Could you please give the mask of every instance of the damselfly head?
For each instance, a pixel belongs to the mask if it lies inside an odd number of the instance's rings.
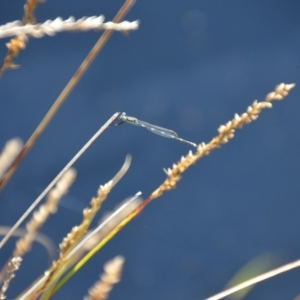
[[[121,113],[120,112],[117,118],[116,118],[112,124],[112,125],[117,126],[118,126],[122,124],[126,121],[126,113],[124,112]]]
[[[122,120],[122,121],[126,121],[126,119],[127,117],[125,112],[123,112],[119,114],[118,118]]]

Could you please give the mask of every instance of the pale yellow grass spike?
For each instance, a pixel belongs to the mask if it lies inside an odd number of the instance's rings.
[[[123,266],[124,260],[123,256],[118,256],[113,259],[107,262],[104,266],[104,272],[101,276],[99,281],[95,283],[93,287],[89,290],[89,295],[85,297],[84,296],[84,300],[103,300],[108,299],[108,295],[109,293],[112,289],[114,285],[120,281],[121,274]]]
[[[92,137],[79,151],[62,170],[53,180],[39,196],[31,205],[26,211],[14,225],[11,229],[1,241],[0,244],[0,250],[3,246],[11,236],[14,231],[19,227],[26,218],[34,209],[40,202],[45,196],[53,187],[68,169],[72,168],[71,167],[79,158],[91,145],[101,134],[101,133],[111,125],[117,117],[118,117],[119,113],[115,113]]]
[[[5,294],[8,288],[11,281],[15,276],[15,272],[19,269],[22,259],[23,258],[17,257],[13,257],[8,264],[8,267],[6,271],[6,275],[0,293],[0,300],[2,300],[6,299],[6,298]]]
[[[164,192],[175,188],[177,183],[181,178],[182,173],[193,164],[194,164],[202,157],[209,154],[211,151],[220,147],[234,137],[235,130],[243,127],[243,125],[247,124],[257,119],[262,110],[266,108],[271,108],[272,106],[271,102],[277,100],[281,100],[286,97],[291,89],[294,88],[295,84],[286,84],[282,83],[275,87],[275,90],[267,95],[264,101],[260,102],[255,100],[252,105],[249,106],[246,112],[241,115],[235,114],[233,119],[225,124],[220,126],[218,130],[219,134],[208,143],[202,143],[198,145],[196,153],[192,153],[192,150],[176,164],[173,164],[173,167],[163,171],[167,174],[167,179],[150,195],[150,199],[154,199],[161,196]]]
[[[23,145],[22,141],[18,138],[14,138],[6,142],[2,151],[0,154],[0,179],[11,164],[19,153],[23,146]]]

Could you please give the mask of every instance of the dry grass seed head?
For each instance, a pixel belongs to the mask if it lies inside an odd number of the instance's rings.
[[[90,202],[91,207],[83,209],[83,218],[82,223],[78,226],[74,227],[72,230],[60,245],[61,252],[64,256],[70,251],[71,245],[75,245],[83,236],[85,234],[95,215],[99,210],[102,204],[111,190],[113,186],[112,181],[110,181],[103,186],[100,186],[97,193],[97,197],[93,197]]]
[[[272,107],[271,101],[276,100],[281,100],[288,95],[289,91],[294,88],[295,84],[287,84],[281,83],[275,87],[274,91],[268,94],[263,102],[254,101],[252,105],[248,107],[247,111],[240,116],[238,114],[234,114],[234,118],[218,128],[219,135],[214,138],[207,144],[203,143],[198,145],[196,153],[189,152],[187,156],[181,158],[181,159],[177,164],[173,164],[172,168],[164,171],[167,175],[166,179],[159,188],[154,191],[150,196],[152,200],[162,195],[164,191],[170,190],[176,187],[177,182],[181,179],[181,174],[193,164],[205,155],[208,155],[211,151],[220,147],[234,137],[235,130],[242,127],[244,125],[256,120],[263,109]]]
[[[108,294],[112,289],[114,284],[115,284],[120,281],[120,278],[123,266],[124,260],[123,256],[118,256],[113,259],[107,262],[104,266],[104,272],[101,276],[99,281],[95,283],[93,287],[89,290],[89,295],[84,298],[84,300],[102,300],[107,299],[108,295]]]
[[[14,58],[18,55],[20,50],[24,49],[26,47],[26,43],[28,39],[26,35],[20,35],[10,40],[10,42],[6,43],[6,45],[8,49],[8,51],[3,61],[2,65],[0,69],[0,77],[7,69],[11,69],[19,67],[13,62],[13,58]]]
[[[100,208],[102,203],[106,198],[108,194],[111,190],[114,182],[110,181],[103,186],[100,186],[97,193],[97,197],[93,197],[90,202],[91,208],[85,208],[83,212],[83,219],[80,225],[73,227],[70,233],[65,237],[60,245],[60,251],[58,260],[53,262],[51,269],[45,272],[46,279],[39,288],[40,292],[41,291],[48,288],[46,287],[50,285],[53,278],[55,279],[56,274],[59,274],[61,270],[67,262],[66,259],[67,254],[78,244],[86,232],[94,217]]]
[[[19,268],[22,261],[22,258],[20,257],[13,257],[9,262],[6,270],[6,274],[5,279],[0,292],[0,299],[2,300],[6,299],[6,298],[5,294],[9,286],[11,280],[15,277],[15,273]]]
[[[24,12],[23,23],[26,24],[30,23],[31,24],[35,23],[35,18],[33,14],[37,5],[37,4],[45,2],[42,0],[27,0],[26,4],[24,6]]]
[[[25,34],[21,34],[10,40],[10,42],[6,44],[8,51],[4,59],[1,67],[0,68],[0,77],[7,69],[11,69],[19,67],[13,62],[13,58],[14,58],[19,54],[20,50],[24,49],[26,47],[26,43],[28,40],[27,36]],[[35,17],[34,19],[33,13],[37,4],[43,2],[43,0],[27,0],[26,4],[24,6],[24,11],[23,24],[34,23],[35,21]]]

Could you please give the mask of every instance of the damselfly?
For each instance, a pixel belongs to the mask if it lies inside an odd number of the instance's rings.
[[[194,147],[197,147],[197,144],[194,143],[183,139],[178,137],[177,133],[171,130],[151,124],[137,119],[137,118],[129,116],[127,116],[125,112],[122,113],[121,112],[113,124],[116,126],[126,123],[138,126],[145,128],[155,134],[168,138],[172,138],[181,142],[185,143]]]

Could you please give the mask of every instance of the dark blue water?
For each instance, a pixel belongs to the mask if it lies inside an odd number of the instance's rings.
[[[2,225],[12,225],[27,207],[98,128],[116,111],[122,111],[153,124],[176,131],[180,137],[195,142],[207,142],[216,135],[218,126],[230,120],[235,113],[243,113],[255,98],[260,100],[280,82],[300,82],[300,2],[295,0],[251,1],[216,0],[148,1],[139,0],[127,16],[127,20],[141,19],[140,29],[126,37],[116,32],[74,90],[0,196],[0,219]],[[234,140],[202,160],[185,173],[177,188],[151,204],[139,217],[132,222],[68,283],[53,299],[81,299],[88,287],[96,281],[105,261],[120,254],[126,257],[123,280],[113,291],[110,299],[198,300],[219,292],[239,269],[255,257],[268,253],[278,255],[278,260],[274,266],[297,259],[300,253],[299,222],[300,196],[299,174],[300,120],[300,92],[297,86],[286,100],[274,103],[274,108],[263,112],[256,122],[237,132]],[[121,166],[127,153],[131,153],[134,159],[127,174],[111,193],[102,211],[111,210],[118,202],[140,190],[145,197],[165,179],[163,168],[168,168],[190,149],[188,145],[154,135],[140,128],[125,124],[118,127],[110,127],[76,164],[78,175],[76,183],[72,188],[66,205],[41,230],[58,244],[70,229],[81,221],[80,206],[96,194],[98,186],[108,181]],[[101,33],[87,33],[59,34],[55,37],[31,40],[16,60],[22,68],[5,73],[0,83],[0,144],[15,136],[27,139],[97,39]],[[76,17],[104,14],[109,21],[123,1],[49,1],[37,7],[36,16],[39,21],[72,15]],[[246,299],[294,299],[300,292],[298,279],[300,271],[293,271],[256,286]],[[48,263],[47,255],[41,246],[35,246],[30,254],[25,257],[23,265],[10,290],[12,297],[44,271]],[[0,5],[0,23],[21,19],[23,1],[1,0]],[[13,246],[12,242],[1,251],[1,261],[6,260]],[[0,42],[0,58],[6,54],[5,40]]]

